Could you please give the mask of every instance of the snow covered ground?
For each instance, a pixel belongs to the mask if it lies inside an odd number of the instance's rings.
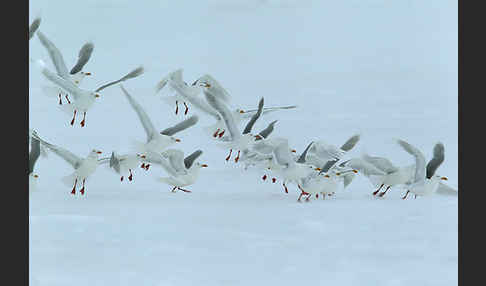
[[[94,73],[81,84],[86,88],[94,88],[123,75],[142,63],[147,70],[142,77],[125,82],[124,86],[146,109],[161,130],[185,117],[153,95],[155,84],[170,71],[184,67],[184,78],[189,82],[209,72],[231,93],[235,107],[256,108],[259,97],[264,96],[266,106],[298,104],[299,109],[274,113],[257,122],[256,129],[262,129],[272,120],[279,119],[273,136],[285,136],[300,153],[310,141],[322,139],[338,146],[354,133],[362,133],[362,139],[348,157],[359,156],[362,151],[389,158],[398,166],[411,164],[414,160],[393,142],[392,138],[402,138],[418,147],[430,158],[434,144],[439,141],[445,144],[446,159],[437,172],[449,178],[448,184],[457,189],[458,152],[457,147],[457,1],[259,1],[255,0],[223,1],[81,1],[37,0],[30,3],[30,19],[42,15],[41,29],[60,49],[69,68],[75,63],[79,49],[88,39],[95,43],[93,55],[85,70]],[[70,166],[53,153],[37,162],[36,171],[40,176],[37,191],[30,196],[30,285],[453,285],[457,285],[457,198],[436,196],[401,201],[402,189],[392,189],[384,199],[372,198],[373,185],[359,175],[346,190],[329,199],[297,204],[298,192],[294,185],[286,195],[281,185],[261,181],[261,174],[224,160],[226,152],[203,134],[202,127],[214,122],[202,115],[199,124],[177,136],[183,141],[176,146],[187,154],[199,148],[205,151],[199,161],[209,164],[189,193],[171,193],[169,186],[156,182],[154,178],[165,175],[161,168],[153,167],[148,171],[136,170],[133,182],[120,182],[119,176],[102,167],[88,180],[86,196],[71,195],[60,179],[71,172]],[[40,88],[47,83],[31,65],[29,104],[30,125],[46,140],[84,156],[93,148],[101,149],[107,157],[113,149],[121,153],[130,151],[132,139],[144,140],[145,134],[135,114],[117,86],[106,89],[86,118],[86,128],[68,125],[71,117],[60,110],[56,98],[44,97]],[[35,36],[29,43],[31,59],[41,58],[52,68],[46,51]]]

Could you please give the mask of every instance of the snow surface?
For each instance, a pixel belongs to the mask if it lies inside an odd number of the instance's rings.
[[[80,47],[90,39],[95,45],[93,56],[84,69],[94,74],[84,79],[82,87],[92,89],[122,76],[140,64],[145,66],[146,74],[123,85],[141,103],[161,130],[185,117],[153,95],[156,82],[176,68],[183,68],[185,81],[190,82],[205,73],[211,73],[230,93],[235,107],[256,108],[259,97],[264,96],[266,106],[298,104],[299,109],[272,113],[256,123],[255,130],[263,129],[272,120],[279,119],[272,136],[287,136],[292,147],[301,152],[312,139],[339,145],[358,131],[363,138],[348,156],[358,156],[362,151],[390,158],[398,167],[412,163],[414,159],[394,143],[392,138],[401,138],[419,147],[429,159],[434,144],[439,141],[445,144],[446,158],[437,173],[449,178],[448,184],[457,188],[458,150],[457,137],[457,1],[276,1],[241,0],[237,1],[88,1],[37,0],[29,2],[30,22],[38,15],[43,16],[40,28],[61,50],[69,69],[75,64]],[[187,154],[199,148],[204,151],[199,161],[209,164],[189,193],[171,193],[169,186],[156,182],[154,178],[165,175],[161,168],[153,167],[148,171],[135,170],[133,183],[120,182],[119,177],[105,168],[100,168],[87,182],[86,196],[71,195],[60,179],[71,172],[70,165],[52,153],[37,162],[36,171],[40,176],[37,188],[30,198],[30,239],[29,264],[31,285],[422,285],[457,285],[457,197],[432,196],[401,201],[402,189],[391,189],[384,199],[372,198],[373,187],[366,178],[358,176],[346,190],[329,199],[297,204],[298,190],[293,184],[286,195],[281,185],[261,181],[261,173],[224,161],[226,154],[204,135],[202,127],[213,123],[212,119],[201,116],[199,124],[178,136],[183,141],[176,146]],[[101,149],[106,157],[114,150],[121,154],[130,151],[132,139],[145,140],[145,134],[135,114],[117,86],[106,89],[87,115],[85,128],[68,125],[71,117],[59,109],[56,98],[44,97],[40,87],[48,84],[31,64],[29,104],[30,126],[47,140],[85,157],[92,148]],[[52,68],[47,53],[35,35],[29,43],[31,59],[41,58]]]

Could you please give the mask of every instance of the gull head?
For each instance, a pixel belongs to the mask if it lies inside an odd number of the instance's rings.
[[[142,154],[136,154],[137,158],[142,159],[146,159],[146,155]]]
[[[197,81],[198,85],[202,87],[209,88],[211,88],[211,86],[208,82],[204,81]]]
[[[85,72],[81,71],[81,75],[82,74],[86,76],[88,76],[92,75],[91,72]]]
[[[202,164],[198,162],[197,161],[196,166],[197,166],[201,168],[205,168],[209,166],[206,164]]]
[[[177,138],[171,137],[171,140],[174,142],[181,142],[181,140]]]
[[[89,157],[93,157],[97,158],[99,154],[102,154],[102,151],[96,149],[92,149],[89,155]]]

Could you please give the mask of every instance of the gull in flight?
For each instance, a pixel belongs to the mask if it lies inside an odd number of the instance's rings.
[[[415,172],[413,180],[410,184],[407,184],[407,192],[402,199],[405,199],[411,191],[415,196],[419,195],[423,196],[432,194],[437,192],[441,180],[447,180],[447,178],[434,174],[444,160],[444,146],[442,143],[438,143],[434,146],[433,157],[426,166],[425,158],[423,154],[419,149],[405,141],[398,138],[397,142],[404,150],[415,158]]]
[[[137,152],[144,154],[148,152],[152,152],[159,153],[169,146],[177,142],[181,140],[172,136],[176,133],[186,129],[196,124],[198,120],[198,116],[191,117],[172,127],[159,132],[154,126],[148,115],[142,107],[126,90],[121,84],[120,86],[123,92],[131,106],[137,114],[142,125],[147,135],[147,139],[145,143],[140,142],[136,142]],[[145,166],[147,170],[149,168]]]
[[[72,75],[69,73],[61,53],[57,47],[39,30],[37,34],[42,44],[47,50],[56,70],[56,74],[47,69],[44,62],[40,60],[37,61],[43,75],[50,81],[67,93],[65,97],[68,103],[63,109],[65,112],[73,113],[73,117],[70,123],[73,127],[77,112],[83,112],[83,119],[80,123],[81,127],[85,127],[86,112],[100,96],[99,92],[107,87],[126,80],[137,77],[144,72],[143,67],[139,67],[133,70],[129,73],[118,80],[105,84],[93,91],[85,90],[77,87],[76,80],[79,84],[80,74],[84,76],[91,73],[78,72]],[[71,71],[76,71],[86,63],[91,54],[92,48],[92,44],[89,43],[84,45],[79,54],[78,61]],[[59,92],[59,104],[62,105],[61,96]],[[69,99],[68,94],[73,95],[73,101]],[[47,94],[50,94],[48,87],[47,90]]]
[[[202,164],[198,162],[194,163],[195,160],[203,153],[201,150],[197,150],[191,154],[184,158],[184,154],[182,151],[175,149],[169,149],[159,154],[160,153],[149,152],[145,160],[153,164],[160,165],[169,175],[169,177],[161,177],[156,180],[167,184],[173,186],[172,191],[180,190],[184,192],[192,192],[182,188],[194,184],[198,177],[200,169],[209,166],[206,164]]]
[[[73,196],[76,192],[76,187],[78,183],[82,182],[82,189],[81,187],[80,192],[83,196],[85,192],[85,182],[88,177],[95,172],[99,164],[98,155],[102,153],[101,151],[94,149],[90,152],[86,158],[82,158],[63,148],[52,144],[45,141],[41,139],[35,131],[34,131],[32,135],[33,139],[40,141],[40,143],[56,154],[67,162],[74,168],[74,172],[70,175],[66,176],[62,179],[63,183],[69,186],[73,185],[71,193]]]

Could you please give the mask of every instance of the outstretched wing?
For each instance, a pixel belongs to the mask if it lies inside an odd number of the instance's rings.
[[[29,155],[29,174],[31,174],[33,172],[35,164],[38,159],[40,155],[40,142],[38,139],[34,138],[32,138],[31,141],[31,149]]]
[[[414,182],[421,181],[419,180],[424,180],[425,178],[426,173],[425,158],[421,151],[419,150],[415,147],[403,140],[399,139],[398,138],[397,142],[404,150],[415,158],[415,173]]]
[[[306,148],[300,156],[297,161],[297,163],[305,163],[306,161],[306,157],[307,153],[314,142],[312,142],[314,141],[310,142]]]
[[[267,127],[258,133],[261,137],[266,138],[272,133],[274,129],[274,125],[276,124],[278,120],[274,120],[276,121],[271,122]],[[256,141],[262,139],[257,138],[256,137]]]
[[[194,161],[201,155],[202,155],[203,151],[201,150],[196,150],[196,151],[189,155],[184,159],[184,164],[186,169],[190,169],[193,164]]]
[[[89,60],[93,51],[94,47],[94,43],[89,42],[85,44],[84,44],[80,50],[78,54],[78,60],[77,62],[73,67],[70,72],[70,74],[75,74],[81,71],[86,64]]]
[[[118,80],[110,82],[96,89],[96,92],[98,92],[110,86],[127,80],[133,78],[137,77],[144,73],[144,69],[143,66],[140,66],[130,72],[129,73]]]
[[[293,160],[289,150],[288,141],[286,140],[276,146],[276,147],[273,151],[276,162],[280,165],[286,166],[290,166],[291,164],[295,163]]]
[[[57,47],[39,30],[37,33],[39,39],[41,43],[46,49],[55,67],[57,74],[62,78],[66,80],[69,80],[69,76],[67,67],[66,66],[65,62],[61,53]]]
[[[251,130],[258,119],[261,115],[263,110],[264,102],[264,98],[262,97],[259,102],[258,109],[258,111],[252,116],[250,120],[245,127],[243,133],[241,134],[246,134],[251,132]]]
[[[36,139],[40,141],[40,143],[56,154],[62,158],[67,162],[72,165],[74,169],[77,169],[83,160],[83,159],[77,156],[71,152],[63,148],[49,143],[39,138],[38,134],[34,131],[33,130],[32,137],[34,139]]]
[[[393,165],[390,160],[387,159],[382,157],[372,157],[365,153],[365,154],[362,155],[362,159],[367,162],[371,164],[375,167],[379,169],[388,174],[395,172],[399,169]]]
[[[121,88],[123,92],[127,98],[130,104],[137,114],[142,125],[147,135],[147,142],[151,140],[155,135],[157,132],[153,124],[145,111],[139,103],[135,101],[133,97],[127,92],[123,86],[124,85],[120,85]]]
[[[175,125],[171,127],[167,128],[160,132],[160,134],[171,136],[177,133],[195,125],[198,121],[199,119],[197,115],[194,115],[190,117]]]
[[[29,27],[29,41],[32,38],[36,31],[39,27],[41,22],[41,18],[36,18]]]
[[[444,160],[444,146],[442,143],[438,143],[434,146],[433,153],[433,157],[429,162],[426,167],[426,178],[430,179],[435,173],[438,168],[442,163]]]

